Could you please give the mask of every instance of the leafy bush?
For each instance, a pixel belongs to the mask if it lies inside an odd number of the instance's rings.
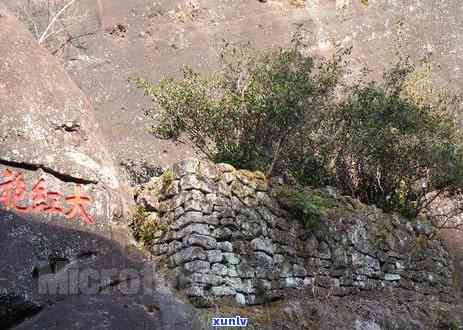
[[[203,77],[189,69],[184,69],[183,78],[177,81],[171,79],[163,80],[157,86],[140,79],[136,82],[160,107],[159,125],[154,130],[163,137],[177,137],[184,131],[198,148],[215,161],[227,162],[241,168],[252,170],[261,170],[269,174],[280,174],[285,170],[294,170],[295,174],[305,177],[306,171],[300,169],[317,167],[321,161],[318,157],[316,138],[323,110],[330,107],[342,69],[340,62],[343,54],[339,54],[330,60],[317,59],[302,52],[299,40],[295,39],[291,48],[255,57],[251,56],[248,48],[233,48],[221,54],[225,70],[210,77]]]
[[[303,224],[305,228],[314,232],[319,231],[322,229],[324,223],[324,219],[327,215],[327,209],[331,206],[328,200],[319,194],[285,186],[278,189],[276,193],[276,197],[282,207],[289,211],[291,214]]]
[[[463,162],[460,131],[448,108],[458,100],[439,93],[423,96],[417,92],[417,86],[432,92],[414,67],[405,61],[400,61],[386,73],[382,83],[361,81],[344,91],[343,99],[338,99],[347,51],[340,51],[331,59],[316,58],[305,53],[300,38],[295,38],[291,47],[267,54],[251,56],[247,47],[222,53],[223,70],[209,77],[202,76],[186,68],[180,80],[166,79],[155,85],[141,79],[136,82],[159,106],[157,133],[164,137],[177,137],[184,133],[213,161],[227,162],[244,169],[265,171],[268,176],[291,173],[300,184],[313,186],[334,185],[347,194],[388,211],[398,211],[410,218],[415,217],[441,195],[459,193],[463,185]],[[301,204],[308,199],[301,197],[299,204],[301,212],[311,214],[315,200],[310,200],[306,207]]]
[[[371,83],[355,86],[351,93],[334,114],[331,121],[333,138],[330,149],[337,184],[344,192],[371,204],[376,204],[387,211],[396,210],[409,217],[415,217],[429,203],[428,194],[433,191],[457,191],[462,187],[463,163],[460,142],[461,137],[454,118],[448,114],[447,109],[433,105],[416,102],[405,91],[407,78],[415,69],[407,63],[400,63],[387,73],[383,84]]]

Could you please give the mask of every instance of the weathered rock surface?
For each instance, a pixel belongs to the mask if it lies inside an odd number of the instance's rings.
[[[91,210],[95,217],[110,219],[116,215],[121,215],[122,197],[119,192],[122,188],[111,158],[104,145],[104,140],[94,119],[90,101],[69,78],[59,62],[38,45],[27,30],[14,17],[6,16],[0,20],[0,57],[2,61],[0,69],[0,98],[1,102],[0,123],[2,130],[0,140],[0,164],[27,172],[28,176],[41,176],[51,180],[51,186],[69,182],[87,185],[94,190],[97,196],[92,196],[95,202],[101,204]]]
[[[426,224],[429,230],[423,230],[423,225],[413,224],[395,215],[385,214],[377,208],[364,205],[350,197],[338,196],[334,190],[314,191],[332,205],[327,218],[319,220],[323,225],[317,230],[307,229],[289,215],[275,199],[267,181],[262,174],[191,159],[175,165],[161,176],[154,178],[139,192],[138,201],[154,214],[160,229],[153,237],[151,250],[169,269],[178,286],[196,306],[209,306],[225,296],[242,305],[256,305],[280,299],[293,289],[328,290],[332,296],[341,297],[369,292],[393,292],[403,290],[428,299],[447,302],[453,299],[453,265],[442,242],[433,237],[433,228]],[[173,185],[177,187],[175,195],[167,193]]]
[[[129,235],[123,219],[131,200],[125,190],[125,183],[117,173],[94,118],[90,102],[67,75],[57,60],[35,42],[29,32],[14,18],[0,11],[0,250],[2,254],[0,262],[0,328],[4,329],[17,324],[24,329],[104,329],[151,328],[174,329],[199,328],[200,324],[191,308],[175,300],[168,292],[160,293],[151,264],[138,250],[128,251]]]

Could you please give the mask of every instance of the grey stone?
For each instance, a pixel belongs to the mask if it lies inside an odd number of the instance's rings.
[[[212,263],[221,262],[223,259],[222,251],[218,250],[211,250],[207,251],[207,260]]]
[[[218,163],[217,165],[216,163],[216,168],[223,173],[232,172],[236,171],[236,170],[232,165],[224,163]]]
[[[192,297],[203,296],[205,295],[204,288],[205,287],[199,286],[190,286],[190,287],[186,289],[185,293],[188,297]]]
[[[261,207],[257,208],[257,211],[264,221],[273,227],[275,224],[275,216],[265,207]],[[266,200],[259,194],[263,194],[264,193],[257,193],[258,199],[260,198],[262,201],[262,199]],[[270,199],[266,194],[264,194],[265,196]]]
[[[289,262],[287,261],[284,261],[280,267],[280,277],[284,278],[288,277],[292,277],[293,275],[293,268]]]
[[[201,212],[203,208],[202,206],[205,197],[203,193],[197,190],[192,190],[194,191],[189,192],[187,196],[185,197],[184,206],[185,211],[197,211]]]
[[[174,208],[176,209],[180,207],[183,207],[185,201],[189,194],[190,193],[186,191],[182,191],[177,195],[172,198],[173,204],[174,204]]]
[[[236,294],[236,290],[233,289],[233,288],[226,286],[215,286],[210,289],[212,294],[216,296],[221,296],[234,295]]]
[[[272,241],[269,239],[264,239],[260,237],[258,238],[256,238],[251,241],[251,247],[256,251],[262,251],[270,255],[273,255],[273,250]]]
[[[340,246],[335,248],[334,248],[332,256],[333,264],[337,267],[347,267],[348,263],[348,259],[345,247]]]
[[[283,288],[298,288],[303,286],[304,284],[304,280],[299,278],[289,277],[285,277],[287,278],[281,278],[280,283],[280,287]]]
[[[303,277],[307,276],[307,272],[305,268],[303,266],[296,264],[294,264],[293,267],[293,272],[294,276],[299,277]]]
[[[256,288],[259,290],[264,291],[262,292],[268,291],[272,289],[272,285],[270,281],[265,279],[258,279],[256,282]]]
[[[254,285],[254,281],[251,279],[245,279],[241,281],[243,282],[242,283],[241,287],[237,290],[239,292],[248,294],[253,293],[256,291]]]
[[[154,255],[159,255],[166,254],[169,250],[169,245],[165,243],[163,244],[156,244],[152,246],[151,250]]]
[[[255,275],[255,270],[252,266],[245,262],[242,262],[236,266],[236,269],[239,276],[243,278],[253,278]]]
[[[217,228],[213,231],[212,236],[218,239],[223,240],[231,239],[232,235],[232,230],[229,228]]]
[[[214,205],[210,203],[207,201],[203,200],[201,203],[201,208],[204,215],[210,215],[212,214],[214,209]]]
[[[287,219],[284,219],[279,217],[275,219],[275,226],[284,231],[289,231],[290,227],[290,224],[289,224]]]
[[[220,219],[220,224],[223,226],[225,226],[232,229],[239,229],[239,226],[235,218],[229,217],[224,218]]]
[[[218,170],[216,165],[210,162],[204,161],[200,161],[200,162],[197,173],[206,178],[214,180],[218,178]]]
[[[283,255],[281,254],[275,254],[274,256],[273,254],[274,263],[277,264],[282,264],[284,261],[285,260]]]
[[[188,174],[196,173],[198,168],[199,163],[199,159],[186,159],[188,160],[184,160],[179,163],[175,164],[172,168],[172,170],[173,174],[176,179],[179,179]]]
[[[274,265],[273,258],[266,254],[267,253],[259,252],[255,252],[253,255],[254,261],[255,263],[257,268],[269,269],[273,268]]]
[[[240,181],[236,180],[234,181],[233,181],[230,188],[231,188],[231,192],[242,201],[243,201],[243,199],[256,193],[255,192],[252,188],[243,184]]]
[[[178,239],[182,238],[188,235],[195,234],[195,233],[201,235],[210,235],[209,227],[207,224],[195,223],[187,226],[179,231],[175,233],[175,238]]]
[[[236,176],[231,172],[227,172],[223,174],[223,179],[226,184],[231,184],[236,178]]]
[[[235,301],[238,302],[236,303],[240,305],[244,305],[246,304],[246,300],[244,295],[240,293],[237,293],[235,296]]]
[[[228,242],[229,241],[225,241],[223,242],[218,242],[217,247],[221,250],[225,252],[232,252],[233,250],[233,248],[232,243]]]
[[[220,263],[214,263],[211,269],[212,273],[222,276],[226,276],[228,273],[228,268],[224,265]]]
[[[180,182],[180,186],[183,191],[195,189],[193,190],[201,190],[203,182],[194,174],[188,174],[181,178]]]
[[[208,273],[210,270],[210,263],[205,261],[200,260],[196,260],[184,264],[184,269],[189,272],[194,273],[196,272],[201,273]]]
[[[227,253],[223,253],[223,256],[226,263],[233,265],[239,264],[240,262],[240,257],[234,253],[230,253],[226,252]]]
[[[240,289],[242,286],[242,282],[241,278],[237,277],[224,277],[225,285],[226,285],[236,290]]]
[[[312,286],[314,283],[314,278],[312,277],[307,277],[303,279],[303,286]]]
[[[385,276],[384,277],[385,281],[398,281],[402,278],[401,277],[399,274],[395,274],[387,273],[383,275]]]
[[[274,275],[274,270],[276,269],[269,269],[261,268],[257,267],[255,273],[256,278],[261,279],[273,279]]]
[[[214,209],[214,214],[216,214],[220,219],[225,218],[230,218],[234,219],[236,215],[236,211],[231,208],[232,207],[226,206],[215,206]]]
[[[193,235],[186,236],[184,239],[184,243],[189,246],[199,246],[207,250],[212,250],[217,248],[217,242],[214,238],[209,236],[196,234],[191,234]]]
[[[170,212],[175,210],[175,206],[174,202],[170,199],[169,200],[165,200],[160,202],[159,205],[159,212],[161,213],[165,213]]]
[[[203,221],[203,217],[202,212],[194,211],[190,211],[183,214],[175,220],[173,224],[171,225],[171,229],[177,230],[184,227],[188,224],[195,223],[204,223]]]
[[[260,223],[256,222],[252,222],[242,221],[241,227],[242,231],[242,232],[245,236],[250,238],[253,237],[260,236],[263,232],[262,226]]]
[[[168,255],[171,255],[175,253],[180,250],[183,246],[182,242],[176,240],[171,242],[168,245]]]
[[[203,208],[200,200],[193,199],[189,199],[185,201],[184,206],[185,211],[199,211],[201,212]]]
[[[174,211],[174,215],[176,219],[177,219],[185,213],[185,211],[183,207],[179,206],[180,207],[176,207]]]
[[[244,205],[246,205],[248,207],[254,207],[258,206],[259,202],[258,201],[255,197],[251,195],[252,196],[248,196],[242,199]]]
[[[231,187],[224,181],[219,181],[217,185],[217,193],[221,195],[221,196],[230,197],[231,195]],[[228,177],[228,173],[226,173],[223,175]],[[234,176],[230,174],[231,177],[234,178]]]
[[[327,260],[331,259],[331,254],[330,247],[325,242],[321,242],[319,246],[319,255],[318,255],[321,259],[325,259]]]
[[[217,274],[199,273],[194,273],[189,276],[192,282],[192,283],[196,283],[214,286],[220,285],[224,283],[224,279],[220,276],[215,275]]]
[[[233,265],[229,265],[228,268],[228,276],[233,277],[240,277],[240,276],[237,271],[235,266]]]
[[[187,248],[182,250],[173,255],[173,258],[176,265],[180,265],[183,263],[195,260],[206,260],[206,255],[203,249],[199,247],[189,247]]]

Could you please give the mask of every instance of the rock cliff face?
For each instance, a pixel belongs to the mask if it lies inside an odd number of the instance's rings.
[[[158,328],[175,329],[199,326],[191,308],[177,302],[167,293],[158,292],[154,280],[153,265],[143,260],[143,255],[127,248],[130,236],[123,220],[124,210],[131,199],[124,189],[124,179],[118,175],[95,121],[91,104],[87,98],[67,75],[59,62],[37,43],[32,36],[16,19],[0,8],[0,250],[2,254],[0,261],[0,328],[4,329],[17,324],[24,329],[41,329],[58,328],[75,329]],[[120,283],[138,290],[130,293],[118,287]],[[139,286],[140,280],[148,283],[143,289]]]
[[[289,290],[305,287],[314,290],[318,288],[329,289],[332,295],[345,296],[363,291],[404,289],[422,295],[446,301],[452,297],[452,269],[448,254],[440,240],[433,238],[433,227],[419,222],[412,224],[397,216],[385,214],[377,208],[364,205],[349,197],[339,196],[332,190],[313,191],[331,205],[327,216],[320,219],[320,225],[315,229],[308,229],[290,215],[274,197],[277,186],[274,182],[270,185],[262,174],[236,169],[229,165],[212,163],[192,159],[180,163],[167,170],[162,176],[154,178],[138,192],[138,202],[149,212],[136,225],[136,232],[148,238],[152,253],[158,256],[161,263],[166,265],[176,284],[196,306],[209,306],[221,298],[231,298],[240,305],[255,305],[283,298]]]
[[[53,191],[61,191],[69,188],[67,183],[86,185],[85,190],[90,191],[93,199],[89,211],[95,218],[99,218],[98,225],[103,228],[103,219],[110,219],[122,215],[122,182],[118,176],[93,116],[93,110],[89,100],[66,74],[60,63],[34,41],[29,32],[12,16],[0,17],[0,54],[2,61],[0,69],[0,97],[1,101],[0,124],[3,129],[0,135],[0,164],[4,167],[15,168],[29,173],[24,179],[33,178],[34,183],[41,177],[48,182]]]

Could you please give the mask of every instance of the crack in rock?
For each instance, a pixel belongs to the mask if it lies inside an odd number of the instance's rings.
[[[54,170],[41,164],[35,164],[23,162],[17,162],[5,160],[0,158],[0,165],[11,167],[18,168],[30,171],[36,171],[40,169],[49,174],[53,176],[63,182],[69,183],[73,183],[86,185],[91,184],[97,184],[98,181],[80,178],[65,173],[61,173]]]

